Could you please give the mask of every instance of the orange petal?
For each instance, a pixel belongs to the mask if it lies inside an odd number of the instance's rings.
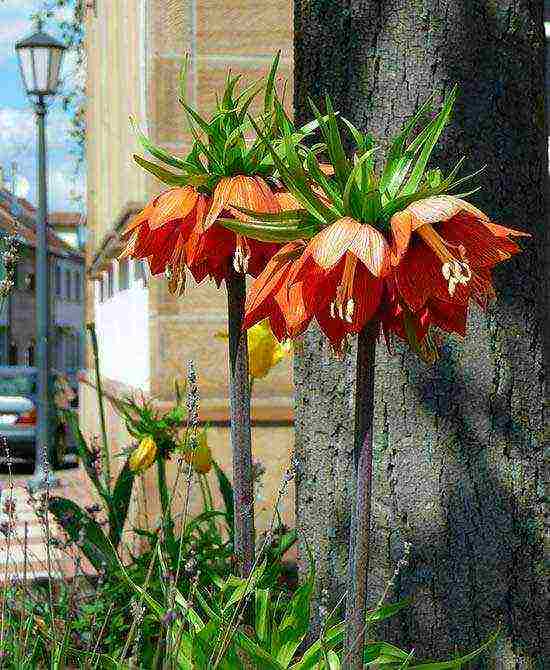
[[[128,225],[122,234],[123,238],[129,237],[132,232],[137,228],[141,226],[147,221],[149,220],[150,216],[154,209],[154,206],[152,202],[149,202],[143,210],[136,215]]]
[[[356,235],[348,249],[352,253],[367,267],[374,276],[379,277],[386,276],[391,271],[390,256],[390,249],[388,244],[383,235],[377,230],[371,226],[367,225],[361,225]]]
[[[274,291],[279,289],[279,285],[288,269],[289,264],[300,255],[305,247],[304,243],[300,241],[295,241],[286,245],[278,252],[273,256],[257,279],[253,282],[248,293],[245,306],[245,311],[247,314],[258,308],[262,302],[266,300]]]
[[[330,176],[334,175],[334,169],[333,165],[329,164],[319,163],[319,167],[322,173],[328,176]]]
[[[411,212],[404,210],[393,215],[390,221],[392,232],[392,250],[393,254],[392,259],[392,264],[397,266],[408,247],[413,227],[413,216]]]
[[[171,189],[162,194],[158,199],[149,220],[149,225],[152,230],[160,227],[170,221],[186,217],[195,205],[198,197],[198,193],[194,187],[189,186]]]
[[[210,199],[200,194],[197,201],[195,224],[188,238],[186,249],[186,262],[189,266],[195,263],[197,255],[201,249],[203,239],[201,238],[205,233],[205,216],[210,203]]]
[[[274,195],[276,199],[281,210],[285,211],[289,211],[294,210],[303,209],[303,207],[295,197],[290,193],[285,191],[283,192],[276,192]]]
[[[226,209],[229,201],[233,178],[231,177],[223,177],[216,186],[214,190],[211,207],[204,222],[204,229],[207,230],[216,220],[224,209]]]
[[[246,209],[257,212],[275,213],[280,211],[280,207],[274,194],[263,179],[260,177],[251,177],[243,175],[236,175],[232,180],[228,210],[237,218],[241,220],[249,220],[249,217],[236,208]]]
[[[504,238],[509,236],[522,237],[532,237],[529,233],[509,228],[484,220],[483,225],[489,229],[495,237]]]
[[[439,222],[446,221],[459,212],[459,211],[464,210],[478,213],[479,218],[487,219],[487,217],[479,210],[465,201],[449,196],[441,195],[419,200],[410,204],[405,210],[411,213],[413,217],[411,222],[413,231],[425,223],[429,223],[433,224]]]
[[[312,239],[308,246],[314,261],[321,267],[327,269],[335,265],[349,249],[350,245],[362,226],[359,222],[349,217],[340,219],[323,230]]]

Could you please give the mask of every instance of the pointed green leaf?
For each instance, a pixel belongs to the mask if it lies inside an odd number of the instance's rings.
[[[130,122],[134,131],[136,134],[143,148],[156,158],[173,167],[181,169],[185,168],[186,164],[185,161],[174,156],[165,150],[153,144],[141,130],[138,125],[136,119],[132,116],[130,116]]]
[[[458,91],[457,86],[455,86],[446,98],[443,108],[437,118],[437,121],[431,133],[428,141],[426,141],[422,149],[420,156],[415,164],[407,181],[401,191],[401,195],[407,195],[412,193],[416,190],[422,179],[427,164],[434,147],[450,117]]]
[[[95,465],[95,458],[88,446],[79,426],[78,418],[73,410],[64,412],[64,417],[68,424],[73,437],[79,458],[89,478],[98,492],[105,500],[109,493],[105,489],[103,484],[99,478]]]
[[[215,460],[213,461],[213,465],[219,489],[223,500],[230,534],[232,537],[234,530],[234,497],[232,485],[222,469]]]
[[[500,635],[500,631],[497,630],[494,634],[487,639],[482,645],[472,652],[466,655],[449,661],[421,663],[413,666],[409,666],[409,670],[449,670],[462,667],[481,654],[495,644]]]
[[[238,234],[261,241],[282,243],[300,239],[308,239],[314,236],[319,230],[318,226],[311,224],[285,225],[271,225],[268,223],[255,223],[245,222],[234,219],[217,219],[218,223]]]
[[[377,148],[373,148],[362,155],[357,161],[350,173],[344,188],[343,197],[343,203],[345,211],[349,211],[350,207],[349,199],[351,188],[355,181],[364,163],[373,155]]]
[[[254,620],[256,635],[258,639],[264,646],[268,645],[270,624],[270,614],[269,610],[270,602],[270,593],[269,589],[256,589],[255,594],[255,618]]]
[[[110,540],[116,549],[121,539],[129,508],[135,476],[133,472],[129,467],[127,459],[117,478],[109,506],[110,528]]]
[[[169,185],[184,185],[184,177],[176,175],[158,165],[146,160],[138,155],[134,154],[133,158],[136,163],[159,179],[161,181]]]
[[[267,80],[264,99],[264,111],[267,112],[271,110],[273,106],[274,100],[275,78],[280,61],[281,51],[279,50],[276,55],[273,61]]]
[[[407,154],[405,147],[408,138],[413,129],[432,106],[433,98],[433,93],[419,108],[394,139],[388,152],[386,164],[380,179],[380,191],[383,193],[388,190],[393,193],[393,188],[389,189],[391,180],[399,182],[399,175],[406,174],[408,167],[414,155],[410,147]]]
[[[117,572],[119,565],[119,561],[114,549],[97,522],[77,504],[70,500],[59,497],[51,497],[48,501],[48,509],[55,517],[60,526],[64,529],[69,537],[82,551],[85,556],[96,569],[101,572],[106,569]]]

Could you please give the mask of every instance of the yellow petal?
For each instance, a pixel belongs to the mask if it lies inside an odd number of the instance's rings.
[[[284,358],[287,354],[287,348],[280,344],[273,334],[266,319],[248,329],[249,371],[251,378],[258,379],[266,377],[270,370]]]
[[[212,458],[210,449],[207,440],[206,430],[202,429],[197,436],[195,446],[193,449],[189,448],[184,454],[184,458],[187,463],[192,465],[193,469],[200,474],[207,474],[210,470],[212,466]]]
[[[157,446],[154,440],[151,436],[147,436],[142,439],[138,446],[131,454],[128,461],[130,469],[135,472],[142,472],[148,469],[152,465],[156,458],[158,450]]]

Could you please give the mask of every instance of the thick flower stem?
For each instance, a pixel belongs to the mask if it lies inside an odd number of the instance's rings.
[[[377,331],[374,325],[368,324],[358,336],[356,383],[355,440],[354,451],[356,489],[350,537],[346,621],[345,670],[360,670],[363,666],[363,654],[367,601],[367,583],[370,548],[370,531],[373,455],[374,386],[376,337]]]
[[[245,279],[244,275],[233,272],[227,279],[229,348],[229,375],[231,438],[233,457],[233,476],[235,533],[234,548],[240,576],[248,576],[254,561],[254,511],[251,444],[249,373],[248,362],[248,350],[246,333],[242,329],[245,299]]]

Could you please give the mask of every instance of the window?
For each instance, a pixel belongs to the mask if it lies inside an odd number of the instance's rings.
[[[34,367],[35,363],[35,351],[34,346],[31,342],[28,347],[25,353],[25,364],[30,367]]]
[[[25,288],[29,291],[34,292],[36,287],[35,274],[33,273],[28,273],[25,277]]]
[[[72,298],[72,274],[70,270],[66,268],[65,273],[65,293],[66,291],[65,299],[67,300],[71,300]]]
[[[62,329],[57,329],[56,335],[55,350],[55,360],[56,368],[62,371],[64,367],[63,364],[63,343],[64,335]]]
[[[18,349],[17,345],[13,340],[10,344],[8,355],[8,364],[11,365],[17,365],[18,363]]]
[[[129,287],[129,262],[127,258],[121,259],[118,264],[118,287],[120,291],[127,290]]]
[[[104,302],[105,298],[105,281],[103,275],[101,275],[101,276],[97,283],[98,283],[99,295],[99,303]]]
[[[6,365],[8,361],[8,350],[7,327],[3,326],[0,329],[0,365]]]
[[[112,298],[114,293],[114,282],[113,269],[112,264],[107,271],[107,298]]]
[[[147,269],[146,262],[141,260],[136,260],[138,261],[134,261],[134,280],[142,280],[144,286],[147,286]]]
[[[79,271],[74,272],[74,293],[75,299],[78,303],[79,302],[81,301],[81,276]]]
[[[62,288],[61,269],[59,265],[55,265],[55,294],[58,298],[62,296]]]

